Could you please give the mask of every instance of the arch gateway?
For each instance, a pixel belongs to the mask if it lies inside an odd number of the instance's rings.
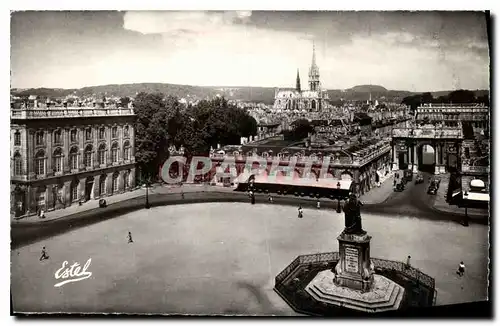
[[[431,146],[434,150],[434,174],[449,172],[459,169],[463,136],[462,127],[461,125],[453,127],[443,127],[437,128],[433,126],[427,126],[400,128],[393,129],[392,134],[392,170],[410,169],[414,172],[418,172],[422,168],[423,162],[422,152],[425,145]]]

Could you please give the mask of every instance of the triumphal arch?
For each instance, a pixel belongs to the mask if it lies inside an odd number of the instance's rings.
[[[429,164],[424,164],[423,159],[423,147],[427,145],[432,147],[434,151],[434,164],[431,164],[432,171],[436,174],[455,171],[459,170],[463,135],[462,127],[459,122],[457,126],[431,125],[415,125],[402,128],[394,128],[392,132],[392,169],[397,170],[410,169],[416,172],[425,168],[429,168]]]

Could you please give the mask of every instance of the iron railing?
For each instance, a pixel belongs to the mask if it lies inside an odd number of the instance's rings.
[[[417,269],[402,262],[388,260],[377,258],[371,258],[371,261],[376,269],[378,268],[397,271],[416,282],[421,283],[430,288],[435,290],[435,280],[429,276]],[[310,264],[330,262],[334,262],[339,260],[339,252],[330,252],[326,253],[321,253],[304,255],[300,255],[281,272],[275,277],[275,284],[278,285],[282,283],[289,276],[290,276],[297,267],[302,264]],[[436,297],[437,293],[434,296]]]

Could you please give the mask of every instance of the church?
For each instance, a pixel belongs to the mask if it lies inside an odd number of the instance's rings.
[[[301,85],[299,71],[297,70],[296,86],[295,89],[277,89],[275,92],[274,109],[278,109],[288,111],[295,111],[293,110],[312,112],[320,112],[324,110],[329,106],[328,101],[328,95],[327,91],[321,89],[319,68],[316,63],[315,47],[313,43],[312,62],[309,71],[309,90],[302,90]]]

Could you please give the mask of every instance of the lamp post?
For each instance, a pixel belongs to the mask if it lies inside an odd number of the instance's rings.
[[[468,193],[469,192],[465,191],[464,195],[463,195],[465,207],[465,216],[463,225],[465,226],[469,226],[468,219],[468,210],[467,212],[468,204]]]
[[[145,206],[146,209],[148,209],[150,208],[150,205],[148,195],[149,184],[150,182],[148,178],[145,182],[146,188]]]
[[[340,180],[337,184],[338,196],[338,200],[337,213],[341,213],[340,198],[340,189],[341,187]]]

